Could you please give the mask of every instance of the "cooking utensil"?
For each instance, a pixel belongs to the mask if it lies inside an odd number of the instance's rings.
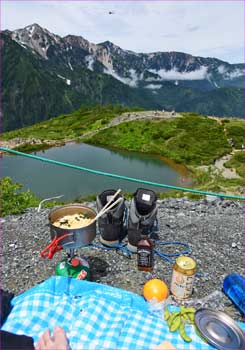
[[[50,244],[41,251],[40,255],[44,258],[52,259],[53,255],[57,252],[63,249],[64,247],[64,245],[59,245],[59,242],[63,240],[65,238],[74,234],[70,233],[72,234],[65,234],[59,238],[55,237]],[[69,242],[71,243],[67,243],[66,245],[72,244],[74,242]]]
[[[67,215],[81,214],[85,215],[93,220],[96,216],[96,212],[92,209],[81,204],[70,204],[51,210],[49,214],[49,221],[51,237],[52,241],[55,238],[59,238],[65,234],[69,233],[69,236],[63,237],[62,243],[63,249],[77,249],[90,244],[96,236],[96,222],[92,221],[86,226],[79,228],[74,229],[74,228],[65,229],[60,227],[54,226],[53,223],[58,220]]]
[[[90,208],[80,204],[75,204],[67,205],[51,210],[49,217],[50,230],[52,242],[40,253],[43,258],[48,257],[50,260],[56,252],[62,249],[67,249],[72,250],[77,249],[90,244],[96,236],[96,221],[99,217],[103,215],[118,203],[124,199],[122,197],[118,198],[115,202],[113,202],[116,197],[121,191],[120,188],[110,199],[97,215],[95,211]],[[79,228],[63,228],[53,225],[54,222],[58,220],[67,215],[72,215],[75,214],[81,214],[85,215],[91,219],[91,222],[86,226]],[[62,241],[62,245],[58,243]]]
[[[117,204],[123,200],[123,198],[121,197],[119,198],[114,202],[110,205],[108,207],[108,203],[109,205],[113,200],[114,198],[109,201],[101,210],[92,221],[93,222],[97,221],[96,220],[107,212]]]
[[[204,338],[212,345],[216,348],[220,350],[243,350],[245,347],[244,335],[242,330],[236,323],[233,319],[226,314],[220,311],[214,311],[207,309],[198,309],[195,314],[195,323],[199,331]]]

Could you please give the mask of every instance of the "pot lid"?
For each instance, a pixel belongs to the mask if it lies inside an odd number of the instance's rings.
[[[219,311],[214,311],[207,309],[199,309],[195,314],[195,323],[202,336],[213,346],[220,350],[243,350],[245,347],[244,335],[242,330],[231,317],[224,313]]]

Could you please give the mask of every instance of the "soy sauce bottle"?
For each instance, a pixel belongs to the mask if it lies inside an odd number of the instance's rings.
[[[142,235],[140,241],[138,242],[137,249],[137,266],[139,271],[143,271],[150,272],[153,270],[154,262],[154,245],[147,235]]]

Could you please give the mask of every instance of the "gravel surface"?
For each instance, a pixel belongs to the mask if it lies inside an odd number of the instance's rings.
[[[192,250],[191,256],[197,261],[199,275],[195,280],[193,296],[189,303],[197,307],[203,306],[225,311],[237,320],[243,320],[238,310],[234,308],[232,302],[222,293],[222,281],[227,274],[235,272],[244,275],[243,258],[244,247],[243,242],[244,223],[243,218],[243,203],[217,199],[208,196],[206,199],[194,202],[186,198],[176,199],[168,199],[159,201],[158,219],[159,223],[159,242],[176,241],[188,243]],[[40,251],[50,243],[50,234],[48,222],[49,209],[43,209],[38,213],[36,208],[29,208],[21,215],[10,215],[0,219],[3,233],[2,265],[2,287],[17,294],[26,290],[48,278],[54,274],[55,265],[67,254],[63,251],[57,252],[52,260],[40,258]],[[77,252],[89,261],[92,275],[92,280],[98,282],[125,289],[141,294],[144,283],[151,278],[161,278],[170,286],[172,271],[172,265],[167,261],[156,255],[153,273],[138,271],[136,265],[136,255],[129,259],[119,254],[114,250],[107,250],[84,247]],[[173,252],[180,247],[176,246],[169,248],[165,247],[164,252]],[[90,207],[95,208],[95,203],[83,203]],[[93,243],[99,243],[97,236]],[[163,251],[163,247],[157,247]]]

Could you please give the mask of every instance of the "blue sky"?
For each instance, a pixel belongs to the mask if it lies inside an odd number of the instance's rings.
[[[109,40],[122,48],[138,52],[177,51],[189,53],[196,56],[215,57],[231,63],[244,63],[244,2],[237,0],[229,1],[225,0],[213,1],[184,1],[179,0],[165,1],[112,1],[56,1],[48,0],[44,1],[1,0],[1,29],[13,29],[22,28],[33,23],[37,23],[54,33],[63,36],[70,34],[80,35],[92,42],[97,43]],[[109,11],[114,12],[110,16]]]

